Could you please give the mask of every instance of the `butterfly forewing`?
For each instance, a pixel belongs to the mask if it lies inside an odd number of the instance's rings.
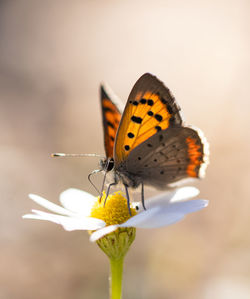
[[[183,123],[179,111],[181,110],[167,87],[153,75],[146,73],[136,82],[129,96],[122,118],[117,134],[115,144],[115,149],[114,153],[115,163],[119,164],[127,158],[131,151],[158,132],[174,126],[179,126]]]
[[[195,130],[188,127],[177,127],[159,132],[132,150],[122,167],[123,167],[122,172],[126,171],[132,177],[140,178],[141,182],[153,186],[160,188],[164,188],[168,185],[189,177],[193,177],[197,178],[201,176],[201,171],[206,167],[207,161],[206,148],[205,150],[206,140]]]
[[[113,156],[113,151],[116,133],[121,119],[121,114],[117,107],[111,99],[104,88],[104,86],[101,86],[101,99],[102,115],[104,134],[104,141],[106,156],[108,158],[112,158]]]

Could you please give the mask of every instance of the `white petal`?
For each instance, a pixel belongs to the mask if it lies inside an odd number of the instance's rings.
[[[184,218],[184,215],[182,214],[176,214],[172,213],[167,215],[162,211],[158,211],[158,213],[155,213],[150,216],[152,217],[145,217],[145,219],[140,219],[140,222],[137,224],[133,225],[134,227],[139,228],[147,228],[145,229],[154,228],[158,228],[170,225],[175,223],[179,221]]]
[[[194,212],[204,208],[208,205],[208,200],[204,200],[199,199],[195,200],[191,200],[180,202],[175,202],[171,203],[166,207],[165,208],[166,211],[175,213],[176,212],[186,214]]]
[[[199,194],[199,190],[197,188],[193,187],[181,187],[183,188],[179,188],[172,192],[168,192],[162,193],[156,196],[149,199],[145,202],[145,205],[147,209],[152,207],[164,204],[168,205],[170,201],[173,202],[182,201],[196,196]]]
[[[90,194],[84,191],[77,189],[71,188],[66,190],[60,194],[60,201],[63,206],[67,209],[74,212],[85,216],[89,216],[94,203],[96,202],[97,198]]]
[[[29,194],[29,198],[31,199],[38,204],[53,212],[64,215],[73,215],[76,213],[73,213],[67,210],[62,207],[55,204],[49,201],[44,198],[34,194]]]
[[[127,221],[119,226],[123,227],[127,227],[131,226],[139,228],[155,228],[169,225],[174,223],[182,219],[186,214],[197,211],[207,206],[208,201],[204,200],[189,200],[191,201],[170,203],[167,205],[163,204],[162,206],[156,206],[140,213],[132,217]]]
[[[177,189],[174,195],[170,200],[172,202],[182,201],[191,198],[196,197],[200,192],[197,188],[193,187],[183,187],[178,189]]]
[[[116,230],[120,225],[109,225],[111,226],[107,226],[96,231],[91,234],[90,239],[91,242],[94,242],[101,238],[107,234],[108,234]]]
[[[34,219],[45,220],[53,222],[59,224],[63,226],[65,230],[71,231],[74,230],[95,230],[101,228],[105,226],[105,222],[99,219],[89,217],[77,218],[58,215],[57,215],[36,210],[31,210],[36,214],[28,214],[23,216],[23,218],[30,219]]]
[[[153,222],[157,219],[159,212],[160,214],[161,207],[157,206],[144,211],[132,217],[124,223],[119,226],[124,227],[130,227],[145,228],[149,228],[154,227]]]

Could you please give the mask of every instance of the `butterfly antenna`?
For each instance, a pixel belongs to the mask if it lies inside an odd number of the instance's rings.
[[[104,156],[96,154],[73,154],[57,153],[53,153],[52,152],[51,157],[94,157],[105,158]]]
[[[100,191],[95,185],[92,181],[91,178],[92,175],[97,173],[101,171],[102,170],[95,170],[91,172],[88,176],[88,180],[90,183],[94,188],[100,196],[100,198],[102,193]]]

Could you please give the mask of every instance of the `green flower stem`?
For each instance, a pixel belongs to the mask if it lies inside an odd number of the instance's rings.
[[[124,259],[123,257],[119,259],[110,259],[110,299],[121,299],[122,297],[122,283],[123,267],[123,263]]]
[[[123,264],[124,258],[130,247],[135,238],[136,233],[136,229],[132,227],[120,228],[98,240],[97,241],[98,246],[102,249],[109,258],[110,262],[110,299],[122,299],[122,284]]]

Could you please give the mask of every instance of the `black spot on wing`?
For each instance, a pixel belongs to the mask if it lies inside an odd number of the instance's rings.
[[[159,114],[155,114],[154,116],[156,120],[160,122],[161,120],[162,122],[162,116]]]
[[[132,116],[131,119],[132,121],[138,124],[141,124],[142,122],[142,118],[140,117]]]
[[[114,125],[110,122],[108,120],[107,124],[108,126],[114,129]]]
[[[135,135],[131,132],[130,132],[126,135],[130,138],[134,138]]]
[[[142,104],[146,104],[147,100],[143,98],[140,100],[141,105]]]
[[[154,105],[154,101],[151,99],[150,98],[147,102],[147,103],[149,106],[153,106]]]
[[[161,101],[163,104],[167,104],[167,101],[163,98],[161,98]]]
[[[115,113],[115,112],[112,108],[108,107],[104,107],[103,110],[104,112],[108,112]]]
[[[167,104],[167,109],[169,113],[169,114],[173,114],[173,110],[170,104]]]

